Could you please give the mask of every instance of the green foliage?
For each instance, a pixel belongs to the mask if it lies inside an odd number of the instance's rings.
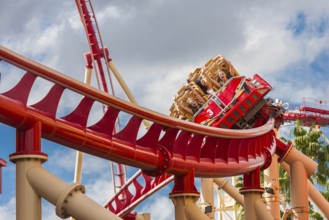
[[[314,126],[312,126],[308,129],[303,128],[298,120],[296,123],[296,127],[292,129],[294,136],[294,147],[318,163],[318,167],[315,173],[310,177],[310,181],[315,185],[328,201],[329,195],[328,191],[329,187],[328,179],[329,177],[329,166],[328,162],[329,156],[329,147],[322,138],[323,133]],[[280,170],[279,179],[280,183],[281,193],[285,198],[285,202],[289,204],[290,202],[290,182],[287,173],[282,169]],[[313,219],[320,220],[324,218],[318,213],[314,211],[312,206],[310,203],[310,215]],[[288,142],[287,139],[282,138],[283,141]]]
[[[324,220],[324,216],[323,218],[322,215],[320,213],[316,212],[311,209],[310,210],[310,215],[311,219],[318,220]]]
[[[294,135],[293,143],[295,148],[303,153],[318,163],[318,167],[315,173],[310,177],[310,181],[314,184],[327,201],[329,201],[329,163],[328,165],[329,157],[329,146],[327,145],[322,137],[323,133],[314,126],[311,126],[309,129],[303,128],[299,121],[296,122],[296,127],[291,130]],[[290,195],[290,179],[287,172],[283,169],[279,169],[279,177],[280,191],[281,197],[284,201],[281,202],[287,205],[285,206],[289,209],[291,200]],[[310,219],[319,220],[325,219],[320,213],[315,211],[311,203],[309,203]],[[236,187],[243,187],[243,180],[241,175],[237,180]],[[244,218],[244,209],[239,213],[238,219],[243,220]],[[292,141],[282,137],[280,139],[287,143],[292,142]],[[289,216],[287,220],[291,219]],[[281,217],[283,214],[281,212]]]

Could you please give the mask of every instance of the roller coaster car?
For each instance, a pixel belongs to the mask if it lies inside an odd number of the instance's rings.
[[[266,81],[256,74],[250,79],[240,75],[229,61],[219,55],[212,59],[208,60],[202,68],[196,68],[194,72],[190,73],[187,79],[187,83],[179,90],[170,109],[170,116],[181,119],[190,121],[208,126],[225,128],[242,129],[260,126],[266,123],[270,117],[275,117],[275,127],[279,128],[283,121],[283,116],[284,110],[283,106],[273,104],[273,100],[264,97],[272,88]],[[227,73],[231,78],[222,86],[223,82],[219,75],[220,71]],[[198,84],[201,78],[205,83],[206,91]]]
[[[200,124],[217,127],[226,128],[246,128],[253,127],[257,121],[257,118],[265,119],[269,117],[267,113],[268,102],[263,97],[273,88],[265,81],[259,75],[255,74],[252,79],[247,79],[243,76],[236,76],[231,78],[194,114],[193,121]],[[256,113],[263,117],[257,117]]]

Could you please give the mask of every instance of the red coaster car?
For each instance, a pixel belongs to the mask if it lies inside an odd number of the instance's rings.
[[[253,79],[247,79],[243,76],[236,76],[229,79],[194,115],[193,121],[197,123],[212,126],[226,128],[233,128],[234,125],[238,128],[246,128],[252,126],[250,121],[254,122],[253,120],[254,116],[266,103],[264,96],[273,88],[265,81],[259,75],[255,74]]]

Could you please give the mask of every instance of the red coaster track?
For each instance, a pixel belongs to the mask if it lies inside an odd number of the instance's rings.
[[[28,130],[37,123],[41,124],[42,137],[49,140],[80,151],[113,161],[142,169],[146,173],[151,176],[157,176],[167,173],[175,175],[185,174],[192,170],[197,177],[231,176],[251,172],[260,167],[267,168],[275,151],[275,140],[273,130],[273,119],[261,127],[244,130],[233,130],[210,127],[175,119],[124,101],[88,86],[64,75],[15,53],[4,47],[0,47],[0,59],[26,71],[19,83],[10,90],[0,95],[0,122],[4,123],[23,131]],[[80,94],[82,98],[76,109],[64,117],[56,118],[57,106],[65,89]],[[46,96],[36,104],[26,105],[33,84],[38,76],[54,84]],[[94,125],[87,127],[87,123],[92,105],[97,102],[106,105],[107,109],[102,119]],[[132,116],[126,126],[119,133],[112,133],[120,110]],[[143,119],[145,119],[152,122],[152,126],[142,138],[136,138]],[[26,150],[17,149],[17,154],[27,154]]]

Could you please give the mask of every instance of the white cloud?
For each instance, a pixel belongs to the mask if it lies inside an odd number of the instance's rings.
[[[56,207],[52,204],[47,201],[43,200],[42,201],[42,219],[47,220],[59,220],[63,218],[58,217],[56,214]]]
[[[75,167],[76,157],[77,151],[73,150],[69,150],[63,151],[62,149],[58,149],[54,151],[49,156],[49,160],[45,164],[45,166],[50,168],[56,166],[56,176],[62,173],[70,174],[74,173]],[[110,176],[110,161],[98,158],[94,156],[83,153],[82,165],[83,169],[82,178],[87,177],[93,176],[93,178],[105,177],[105,178]],[[89,181],[86,182],[89,183]],[[72,178],[73,180],[73,175]]]
[[[171,105],[174,96],[181,87],[185,82],[189,72],[193,72],[195,68],[189,67],[191,66],[178,68],[177,69],[163,66],[157,73],[160,76],[156,77],[153,76],[154,80],[144,79],[139,79],[140,91],[144,93],[143,97],[140,97],[141,101],[139,104],[148,108],[155,110],[164,114],[168,114],[170,105]],[[153,68],[144,72],[151,74],[157,70]],[[187,73],[186,75],[180,73]]]
[[[160,0],[137,2],[131,1],[93,2],[95,11],[100,27],[104,43],[110,50],[110,54],[132,92],[140,105],[167,114],[173,97],[189,73],[217,54],[221,54],[231,61],[241,74],[249,76],[257,72],[277,89],[268,95],[291,102],[300,102],[303,96],[325,98],[329,91],[327,73],[321,73],[321,82],[312,80],[313,73],[310,64],[318,59],[323,51],[328,51],[329,34],[328,27],[329,1],[321,0],[316,3],[308,1],[280,1],[263,3],[263,1],[233,2],[211,1],[207,3],[200,1],[166,1]],[[14,5],[11,1],[4,1],[0,10],[1,17],[0,24],[0,44],[82,81],[84,74],[84,62],[83,53],[88,51],[87,40],[74,2],[59,2],[54,0],[26,2],[22,0],[17,0]],[[90,156],[84,156],[83,175],[86,179],[87,193],[100,202],[108,199],[112,192],[111,182],[109,178],[109,162]],[[51,152],[46,166],[56,175],[65,175],[65,179],[73,179],[75,159],[75,151],[63,151],[47,149]],[[173,219],[173,205],[167,197],[158,196],[157,199],[149,199],[150,204],[141,206],[147,211],[152,210],[152,219]],[[5,69],[0,62],[3,81],[0,85],[0,91],[4,91],[16,82],[17,74]],[[59,115],[64,115],[75,107],[79,99],[65,96],[60,102]],[[303,13],[306,19],[306,29],[297,38],[289,26],[297,24],[296,15]],[[1,206],[0,219],[13,219],[14,201]],[[33,103],[41,98],[46,91],[46,85],[42,83],[34,88],[29,102]],[[45,210],[46,219],[55,219],[51,206]],[[97,121],[100,109],[95,109],[89,121]],[[319,34],[319,25],[323,23],[323,32]],[[284,127],[281,133],[289,134]],[[170,210],[164,214],[165,207]],[[94,77],[92,85],[96,85]]]
[[[80,31],[81,33],[81,28],[83,31],[82,27],[83,28],[81,20],[79,18],[79,14],[77,10],[75,13],[68,13],[66,14],[68,23],[71,28],[76,31]]]
[[[151,219],[164,220],[169,220],[173,218],[174,214],[174,206],[172,202],[168,197],[162,196],[154,196],[154,199],[152,196],[149,200],[149,202],[148,204],[143,206],[139,209],[141,214],[142,212],[149,213],[151,214]]]
[[[10,198],[7,203],[6,203],[1,206],[0,207],[0,220],[2,220],[15,219],[16,214],[15,209],[16,211],[16,199],[14,198]]]
[[[109,5],[109,6],[106,7],[98,13],[96,15],[98,21],[103,21],[104,23],[108,20],[112,18],[116,20],[121,19],[125,19],[125,17],[133,16],[132,15],[131,16],[132,12],[131,10],[129,13],[125,13],[119,8],[118,7]]]
[[[47,157],[49,157],[47,163],[46,161],[45,165],[50,167],[48,168],[51,169],[51,167],[56,166],[56,170],[55,168],[56,173],[53,174],[57,175],[60,174],[62,172],[70,173],[74,172],[75,162],[75,158],[76,152],[72,150],[73,151],[62,152],[64,151],[59,150],[55,150],[55,151],[51,153],[52,154]]]
[[[85,185],[86,189],[86,195],[91,198],[98,203],[102,205],[106,203],[107,202],[109,198],[111,198],[114,194],[113,182],[108,179],[110,178],[104,178],[104,177],[101,179],[96,179]]]

